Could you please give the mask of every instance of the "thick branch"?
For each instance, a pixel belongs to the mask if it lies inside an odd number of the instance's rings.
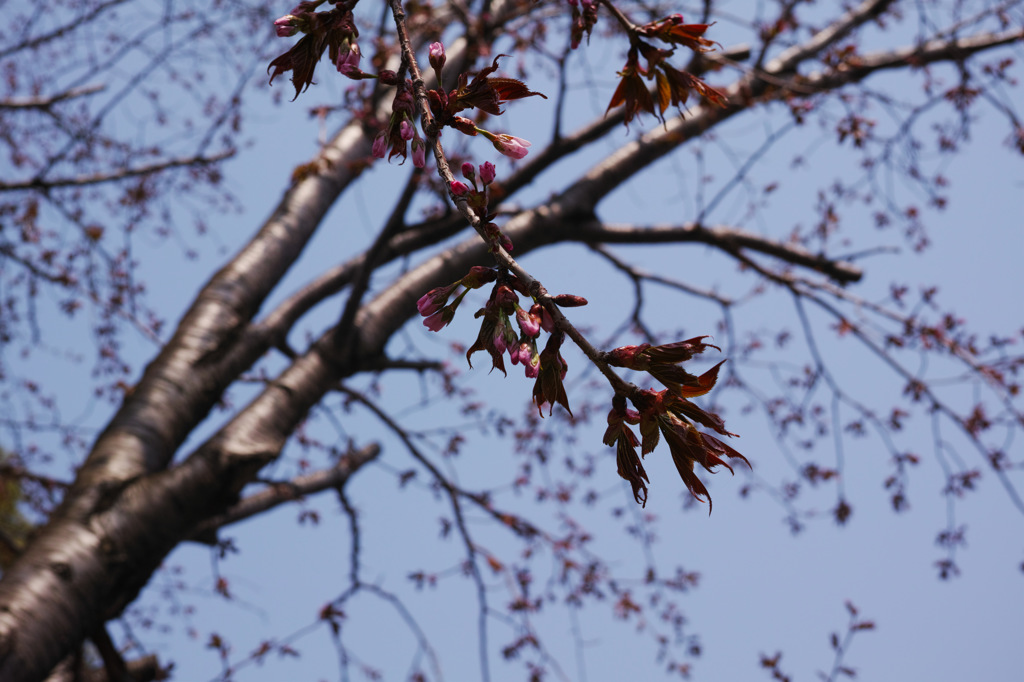
[[[170,670],[160,667],[157,655],[151,655],[125,662],[126,671],[131,682],[147,682],[170,679]],[[96,669],[83,672],[73,670],[71,665],[61,664],[44,682],[113,682],[104,669]]]

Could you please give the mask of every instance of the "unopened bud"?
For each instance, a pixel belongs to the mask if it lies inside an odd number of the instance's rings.
[[[446,58],[444,46],[439,42],[434,42],[429,47],[429,62],[432,68],[437,72],[441,70],[445,64]]]
[[[552,301],[561,307],[579,307],[587,305],[588,301],[584,298],[576,295],[563,294],[561,295],[553,296]]]
[[[495,178],[496,174],[494,165],[490,162],[484,162],[480,167],[480,179],[484,185],[489,185]]]

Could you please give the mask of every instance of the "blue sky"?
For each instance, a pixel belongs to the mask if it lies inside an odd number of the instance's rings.
[[[847,599],[878,627],[857,636],[847,660],[861,679],[1018,680],[1024,657],[1017,640],[1024,629],[1024,554],[1020,516],[992,476],[983,476],[978,492],[957,503],[957,523],[968,526],[968,547],[957,554],[961,577],[939,582],[932,563],[942,555],[933,542],[948,513],[928,419],[916,417],[903,438],[924,456],[910,483],[911,511],[894,515],[882,488],[888,456],[877,442],[846,440],[844,480],[855,513],[847,527],[838,528],[826,515],[835,501],[833,490],[810,492],[809,504],[824,513],[797,536],[789,533],[782,508],[761,492],[741,501],[736,492],[750,480],[744,471],[710,477],[715,513],[681,510],[686,493],[664,451],[646,459],[652,483],[647,511],[656,516],[659,541],[650,548],[661,567],[680,565],[701,574],[700,586],[681,599],[691,632],[699,634],[703,654],[693,661],[696,680],[766,679],[757,656],[783,650],[782,669],[800,681],[832,666],[828,635],[845,629]],[[234,661],[268,638],[280,638],[314,623],[320,607],[346,588],[350,534],[335,497],[328,495],[307,502],[321,513],[319,526],[297,524],[297,507],[287,507],[229,530],[241,552],[219,563],[236,599],[213,596],[210,552],[186,545],[171,556],[136,608],[168,614],[174,603],[196,605],[193,615],[171,618],[172,632],[135,630],[133,634],[175,664],[177,680],[215,679],[220,668],[215,652],[203,646],[212,631],[231,641]],[[934,247],[914,255],[894,231],[880,236],[856,204],[843,209],[854,244],[884,242],[903,250],[862,260],[868,280],[852,289],[870,300],[883,296],[891,280],[939,285],[941,301],[983,332],[1013,333],[1022,326],[1015,292],[1022,289],[1019,197],[1024,177],[1020,157],[1005,147],[1006,124],[989,112],[982,115],[966,152],[934,163],[952,182],[948,209],[926,214]],[[471,583],[459,577],[445,578],[437,590],[413,590],[406,576],[416,566],[439,571],[459,564],[458,543],[439,538],[437,520],[445,511],[426,488],[398,492],[394,473],[412,465],[399,444],[363,414],[336,411],[347,435],[384,444],[382,460],[361,472],[348,488],[363,525],[363,579],[402,595],[435,644],[446,680],[477,679],[475,611]],[[174,244],[140,235],[138,244],[152,304],[174,321],[209,274],[256,229],[280,197],[291,169],[314,153],[319,124],[307,116],[308,106],[337,97],[342,84],[325,72],[316,87],[294,104],[270,105],[270,90],[250,96],[250,133],[255,144],[225,167],[226,180],[245,211],[215,218],[211,238],[183,237],[200,251],[194,262],[169,256]],[[857,155],[820,143],[818,131],[798,130],[784,137],[750,175],[753,189],[778,180],[780,194],[749,220],[742,191],[730,195],[710,221],[735,222],[767,236],[784,237],[794,225],[812,223],[816,191],[856,172]],[[575,622],[562,608],[538,621],[552,651],[571,680],[659,679],[651,641],[634,633],[636,623],[612,623],[607,605],[583,609]],[[554,291],[582,294],[592,302],[571,317],[602,339],[628,315],[628,284],[579,247],[528,255],[522,262]],[[368,240],[395,185],[410,169],[377,164],[363,189],[348,196],[332,211],[311,247],[275,295],[280,297]],[[690,151],[654,166],[600,209],[607,220],[684,221],[693,217],[700,171]],[[417,655],[413,638],[391,606],[364,595],[349,608],[345,640],[367,664],[385,670],[387,679],[404,679]],[[674,249],[617,249],[645,266],[728,292],[746,287],[728,261],[697,245]],[[339,679],[337,656],[322,625],[294,642],[302,656],[247,666],[238,679],[270,682],[283,679]],[[785,119],[774,115],[731,123],[702,147],[713,193],[730,175],[729,153],[745,159]],[[873,365],[866,365],[852,341],[822,337],[822,350],[850,390],[885,405],[898,401],[901,385]],[[726,400],[726,418],[759,478],[776,483],[793,475],[761,418]],[[472,431],[462,455],[453,464],[462,483],[486,485],[507,479],[518,461],[507,443]],[[431,388],[425,401],[416,382],[401,378],[384,383],[382,402],[417,428],[460,423]],[[109,411],[89,403],[88,369],[71,370],[43,348],[24,368],[66,378],[62,409],[97,427]],[[714,332],[719,316],[713,305],[650,289],[651,319],[693,335]],[[600,438],[600,419],[563,447],[568,454],[597,456],[596,488],[634,514],[631,498]],[[580,510],[618,573],[641,575],[645,561],[607,512]],[[462,377],[496,409],[520,415],[531,386],[513,371],[507,379],[479,368]],[[397,344],[444,355],[464,369],[464,360],[444,349],[449,342],[472,343],[475,333],[469,304],[451,327],[433,336],[414,321]],[[500,121],[503,129],[541,142],[550,100],[516,103]],[[618,132],[516,199],[522,202],[541,200],[560,176],[597,158],[632,133]],[[769,296],[741,310],[746,329],[764,329],[792,311],[784,296]],[[503,665],[495,653],[491,665],[493,680],[522,679],[520,668]],[[316,333],[342,304],[332,300],[303,329]],[[480,527],[481,541],[496,550],[515,551],[499,533]],[[596,75],[618,67],[592,50],[584,63]],[[604,100],[584,98],[580,117],[602,113]],[[492,621],[492,649],[511,638],[510,631]],[[488,145],[477,139],[470,150],[481,161],[494,157]],[[582,356],[568,353],[571,378],[584,373]],[[159,592],[179,579],[185,587],[168,600]],[[585,664],[580,665],[572,630],[584,641]],[[507,504],[530,510],[531,499],[508,497]],[[808,165],[794,169],[790,162],[796,153],[808,155]],[[142,343],[131,351],[144,360],[153,350]],[[344,440],[336,431],[317,427],[319,436]],[[275,473],[284,474],[295,462],[291,454]],[[554,418],[541,427],[559,429]],[[243,405],[243,389],[232,394]]]

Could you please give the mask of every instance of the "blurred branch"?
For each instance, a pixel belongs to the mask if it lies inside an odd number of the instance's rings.
[[[203,166],[219,162],[233,156],[235,150],[228,150],[209,156],[197,156],[181,157],[135,168],[123,168],[117,171],[108,173],[98,173],[67,178],[60,178],[52,180],[46,180],[37,177],[27,181],[8,183],[0,182],[0,191],[44,190],[72,186],[76,187],[93,185],[152,174],[173,168],[196,166]]]
[[[22,41],[22,42],[0,50],[0,59],[21,50],[35,48],[46,43],[60,38],[69,32],[80,28],[101,16],[105,10],[127,2],[129,0],[109,0],[92,8],[89,13],[80,15],[74,19],[45,34]]]
[[[994,33],[981,33],[969,37],[928,41],[918,46],[909,46],[893,50],[870,53],[849,59],[833,70],[826,72],[817,72],[795,79],[795,85],[817,91],[832,90],[846,83],[862,79],[870,73],[895,68],[918,67],[938,61],[961,61],[978,52],[1015,43],[1024,39],[1024,28]]]
[[[710,290],[700,289],[684,282],[662,276],[632,265],[619,258],[608,250],[599,245],[591,245],[591,249],[606,259],[615,267],[624,273],[635,282],[648,281],[661,284],[668,287],[677,289],[686,293],[711,300],[723,306],[730,305],[735,302],[731,298],[724,297]],[[639,322],[638,315],[634,315],[634,321]],[[639,300],[639,291],[636,296]]]
[[[380,452],[380,445],[373,443],[359,450],[353,450],[341,457],[334,467],[295,478],[291,480],[272,484],[262,491],[244,498],[222,514],[209,519],[197,527],[189,540],[212,545],[217,543],[217,531],[221,528],[238,522],[267,511],[282,504],[329,489],[344,485],[348,478],[363,466],[377,457]]]
[[[95,84],[71,89],[64,92],[49,96],[39,96],[15,98],[0,101],[0,110],[47,109],[60,102],[100,92],[107,87],[103,84]]]
[[[668,225],[641,226],[637,225],[609,224],[595,220],[573,226],[573,234],[578,241],[601,243],[649,244],[697,242],[716,247],[731,254],[740,249],[748,249],[769,255],[794,265],[810,268],[842,284],[860,281],[863,275],[862,270],[848,262],[832,259],[822,254],[815,254],[796,244],[789,244],[759,236],[739,228],[724,226],[707,227],[696,223],[688,223],[676,226]]]

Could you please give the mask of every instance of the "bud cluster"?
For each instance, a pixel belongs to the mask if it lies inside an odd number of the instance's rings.
[[[488,161],[480,165],[479,174],[472,163],[467,161],[462,164],[461,171],[463,176],[470,184],[456,180],[451,182],[449,188],[452,195],[455,199],[464,198],[468,205],[476,214],[482,217],[482,228],[485,236],[492,249],[502,248],[507,252],[511,253],[514,247],[511,241],[492,220],[496,217],[488,212],[489,188],[495,179],[496,173],[494,165]],[[481,185],[476,184],[479,178]]]
[[[445,52],[442,43],[433,43],[429,49],[429,61],[437,79],[438,87],[427,92],[427,96],[436,125],[440,128],[449,126],[469,136],[484,135],[501,154],[517,160],[526,157],[531,143],[525,139],[502,133],[493,133],[477,127],[474,121],[458,114],[463,110],[475,108],[486,114],[499,115],[503,113],[501,106],[507,101],[536,95],[546,98],[543,94],[531,91],[520,81],[516,79],[490,76],[498,69],[498,61],[503,55],[496,57],[491,65],[479,71],[470,83],[467,74],[460,74],[456,87],[446,91],[443,86],[442,74],[445,61]]]
[[[521,365],[527,378],[536,379],[532,396],[539,409],[548,404],[550,414],[555,404],[560,404],[572,415],[563,383],[568,366],[560,351],[565,334],[557,328],[547,308],[533,298],[519,279],[506,271],[476,266],[461,279],[449,285],[433,289],[418,300],[417,307],[426,327],[437,332],[452,321],[456,309],[468,291],[494,282],[487,303],[474,314],[481,322],[477,338],[465,355],[470,366],[472,357],[477,351],[485,351],[491,358],[492,370],[496,368],[507,374],[504,359],[506,353],[512,365]],[[585,305],[587,300],[575,295],[563,295],[550,298],[553,303],[569,307]],[[541,331],[549,332],[549,336],[543,350],[539,350]],[[460,287],[465,288],[452,302],[447,303]],[[519,304],[522,296],[528,298],[529,306]]]
[[[372,147],[373,158],[392,158],[399,155],[405,161],[411,143],[413,165],[417,168],[423,168],[425,164],[426,142],[420,137],[415,124],[415,103],[411,81],[407,79],[400,81],[396,78],[397,89],[392,105],[392,113],[387,125],[376,135]]]

